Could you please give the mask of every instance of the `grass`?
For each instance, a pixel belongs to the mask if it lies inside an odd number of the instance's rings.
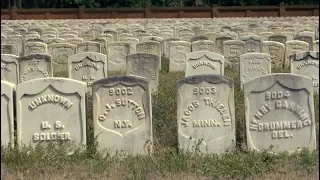
[[[168,60],[163,58],[162,65],[163,68],[160,73],[158,94],[152,96],[153,120],[154,153],[153,156],[129,156],[122,158],[109,157],[100,152],[96,151],[93,133],[91,98],[87,98],[89,106],[87,110],[88,140],[88,148],[83,151],[79,150],[72,154],[68,155],[66,146],[55,147],[50,145],[46,147],[39,146],[34,149],[26,146],[20,149],[12,149],[2,146],[1,149],[1,179],[31,179],[35,180],[50,179],[134,179],[138,180],[151,179],[179,179],[183,180],[194,179],[289,179],[318,179],[319,173],[319,169],[318,150],[311,152],[305,149],[299,153],[292,154],[282,153],[275,155],[265,152],[247,152],[245,146],[246,143],[243,93],[240,89],[239,78],[239,74],[235,69],[229,68],[225,68],[225,75],[233,79],[235,84],[235,100],[237,144],[237,150],[220,156],[212,154],[193,154],[185,152],[178,152],[177,148],[176,97],[175,82],[185,76],[183,72],[168,73]],[[319,130],[319,97],[315,94],[315,107],[317,138]],[[123,72],[111,72],[109,76],[126,74]],[[273,69],[273,72],[288,72],[286,70]],[[61,73],[54,76],[67,77],[65,73]]]

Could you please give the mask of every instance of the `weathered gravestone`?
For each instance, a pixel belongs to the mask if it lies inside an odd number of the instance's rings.
[[[147,53],[157,55],[159,58],[159,67],[161,70],[161,44],[159,42],[153,41],[148,41],[146,42],[141,42],[136,44],[136,52],[139,53]]]
[[[95,38],[95,35],[91,32],[92,33],[88,32],[90,33],[86,32],[85,32],[83,33],[82,33],[78,36],[81,38],[85,41],[85,42],[90,41],[90,40]]]
[[[158,35],[158,36],[164,39],[168,38],[172,38],[173,37],[172,33],[162,32]]]
[[[7,37],[1,33],[1,45],[2,43]]]
[[[86,84],[82,82],[65,78],[49,77],[51,78],[46,78],[36,79],[17,85],[16,92],[17,116],[17,139],[19,145],[30,143],[34,148],[38,143],[46,144],[51,142],[54,143],[61,143],[65,144],[71,142],[76,143],[73,145],[80,145],[78,144],[86,145],[86,106],[85,102]]]
[[[314,49],[314,51],[319,51],[319,40],[315,40],[317,41],[314,41],[313,47]]]
[[[14,95],[13,94],[15,89],[15,85],[9,82],[1,80],[1,145],[5,145],[6,146],[8,145],[12,147],[14,146],[14,108],[13,104],[14,98],[13,100]]]
[[[310,150],[316,149],[316,139],[314,105],[312,83],[311,79],[298,75],[283,73],[278,73],[259,77],[244,84],[245,113],[246,121],[247,143],[249,150],[255,150],[260,151],[270,149],[274,152],[283,151],[288,151],[291,153],[303,148],[310,148]]]
[[[315,31],[314,32],[315,36],[315,40],[319,40],[319,24],[315,26]]]
[[[196,75],[211,74],[220,75],[224,76],[224,57],[221,55],[216,53],[203,51],[200,51],[196,52],[191,52],[186,54],[186,66],[185,77],[190,76]]]
[[[23,49],[24,51],[23,44],[23,37],[20,35],[15,35],[11,36],[7,36],[5,40],[0,42],[3,44],[9,44],[13,46],[15,50],[13,51],[17,53],[15,55],[19,56],[23,54]]]
[[[86,52],[84,53],[80,53],[72,55],[68,57],[68,77],[75,80],[82,81],[86,83],[88,87],[91,87],[92,83],[97,80],[107,77],[107,56],[103,54],[99,53],[91,52]],[[91,88],[87,88],[88,91],[91,91]]]
[[[146,33],[146,31],[141,29],[137,30],[136,30],[132,32],[133,36],[133,37],[138,38],[139,38],[140,34],[145,33]]]
[[[230,31],[224,31],[226,32],[221,32],[220,31],[219,36],[228,36],[233,38],[233,40],[237,40],[238,38],[238,34],[234,32]]]
[[[180,41],[180,39],[178,38],[173,37],[171,38],[167,38],[163,39],[163,53],[164,57],[169,58],[169,54],[170,44],[171,41]],[[191,52],[191,49],[190,50]]]
[[[303,36],[307,35],[305,36],[309,36],[313,39],[312,40],[311,42],[315,40],[315,33],[311,31],[304,31],[302,32],[301,32],[297,35],[299,36],[303,35]],[[309,39],[308,37],[307,39]]]
[[[18,58],[19,67],[19,71],[20,83],[21,83],[32,80],[38,78],[44,78],[51,77],[53,76],[52,63],[52,58],[50,55],[44,54],[29,54],[31,55],[23,56]]]
[[[19,71],[18,56],[14,55],[5,54],[1,54],[1,80],[4,80],[9,82],[15,84],[15,85],[19,83]]]
[[[130,54],[135,54],[136,52],[136,44],[140,42],[139,41],[137,38],[126,38],[121,40],[130,44]]]
[[[123,152],[126,154],[133,154],[150,155],[153,151],[152,119],[151,92],[150,85],[147,79],[142,77],[128,76],[115,76],[106,78],[93,82],[93,107],[94,133],[97,138],[100,148],[107,149],[111,155],[119,154]]]
[[[298,52],[293,55],[290,56],[291,68],[291,73],[303,76],[305,76],[312,79],[312,84],[315,92],[319,93],[319,51],[304,51],[302,52]]]
[[[228,40],[223,42],[223,53],[225,60],[225,65],[229,65],[237,67],[237,69],[239,68],[240,56],[246,52],[245,42],[238,40]]]
[[[119,41],[123,41],[123,39],[129,38],[133,37],[133,35],[129,33],[123,33],[118,35],[118,39]]]
[[[199,51],[207,51],[214,52],[215,50],[215,45],[213,41],[207,40],[202,40],[198,41],[192,42],[191,46],[192,48],[192,52]]]
[[[41,38],[45,43],[48,42],[49,39],[53,39],[57,38],[55,34],[44,34],[46,35],[42,35]]]
[[[68,57],[76,53],[76,46],[68,43],[55,43],[57,44],[50,45],[52,60],[53,58],[53,71],[55,72],[55,76],[63,76],[63,74],[61,74],[61,72],[66,73],[68,68]],[[67,77],[66,75],[65,77]]]
[[[269,55],[262,53],[248,53],[240,56],[240,85],[241,89],[243,88],[243,84],[244,84],[249,81],[263,75],[271,74],[271,60]]]
[[[14,55],[17,54],[16,49],[15,47],[14,49],[14,46],[10,44],[1,44],[1,54],[10,54]]]
[[[275,68],[282,68],[284,67],[285,51],[285,45],[281,43],[272,41],[264,41],[262,44],[262,53],[265,53],[269,55],[271,60],[272,67]]]
[[[65,39],[59,38],[47,38],[49,39],[45,39],[44,42],[47,44],[49,55],[51,51],[52,50],[48,47],[53,47],[51,46],[57,43],[65,43]]]
[[[140,33],[138,37],[136,38],[138,38],[140,42],[142,42],[143,38],[147,36],[152,36],[152,34],[146,33]]]
[[[195,37],[195,34],[191,32],[182,32],[184,33],[180,33],[179,38],[183,41],[190,41],[190,40],[194,35]]]
[[[262,41],[268,41],[269,37],[274,35],[274,33],[270,32],[260,32],[259,35],[261,37]]]
[[[208,37],[203,35],[199,36],[194,36],[190,38],[190,42],[192,43],[196,41],[201,41],[208,40]]]
[[[153,93],[157,92],[158,87],[159,73],[159,57],[153,54],[143,53],[136,53],[138,54],[134,54],[127,56],[127,66],[126,70],[127,70],[126,74],[128,75],[132,75],[144,77],[148,79],[150,84],[150,87]]]
[[[151,42],[149,41],[159,42],[161,45],[161,43],[163,40],[164,39],[158,36],[144,36],[140,38],[140,42]]]
[[[107,55],[107,42],[106,38],[95,38],[97,39],[93,39],[90,41],[97,42],[100,44],[101,49],[101,53],[105,55]]]
[[[295,40],[294,39],[294,35],[295,37],[294,33],[290,32],[284,32],[280,34],[283,35],[287,37],[287,41]]]
[[[291,63],[289,57],[294,54],[300,51],[309,51],[309,44],[305,42],[296,40],[291,40],[293,41],[287,41],[285,45],[286,46],[285,55],[284,67],[287,68],[289,68]]]
[[[83,42],[83,39],[81,38],[69,38],[71,39],[66,39],[65,42],[68,43],[75,45],[79,44],[79,43]]]
[[[59,34],[59,38],[65,39],[76,38],[77,38],[77,35],[73,34],[63,33],[64,34]]]
[[[218,75],[198,75],[194,76],[190,76],[178,81],[176,85],[177,91],[177,113],[178,135],[179,149],[192,152],[199,151],[203,153],[211,153],[220,154],[226,152],[235,146],[235,120],[234,97],[234,88],[232,80]]]
[[[235,40],[231,37],[229,36],[220,36],[216,38],[215,43],[216,48],[215,52],[221,54],[222,56],[223,52],[223,42],[231,40]]]
[[[190,42],[182,41],[170,41],[169,44],[169,71],[185,71],[186,65],[186,54],[190,52],[191,52],[191,44]]]
[[[259,54],[262,50],[262,38],[261,40],[260,36],[252,35],[247,35],[245,36],[241,36],[240,39],[241,40],[245,42],[246,44],[246,49],[247,51],[245,52],[249,53],[258,52]]]
[[[287,37],[283,35],[273,35],[269,37],[268,40],[269,41],[273,41],[278,42],[284,44],[287,42]]]
[[[40,42],[29,42],[24,44],[24,55],[37,54],[47,54],[47,44]]]
[[[267,29],[272,32],[276,35],[277,35],[281,34],[282,30],[282,28],[281,27],[273,26],[273,25]]]
[[[316,25],[315,28],[315,40],[319,40],[319,25]]]
[[[295,40],[303,41],[309,44],[309,50],[313,50],[313,40],[312,36],[306,35],[299,35],[295,37]]]
[[[125,42],[119,42],[116,41],[108,43],[108,67],[108,71],[125,71],[126,69],[126,58],[130,53],[130,44]]]
[[[101,46],[99,42],[87,41],[83,42],[82,42],[78,44],[77,45],[77,51],[76,51],[77,53],[90,52],[94,52],[101,53]]]
[[[216,39],[219,35],[219,33],[213,32],[209,32],[204,34],[207,38],[208,36],[208,40],[210,40],[214,42],[216,42]]]

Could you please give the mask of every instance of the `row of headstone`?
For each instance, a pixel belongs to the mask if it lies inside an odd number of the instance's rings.
[[[2,24],[3,33],[10,35],[22,35],[26,40],[44,38],[62,38],[66,39],[75,38],[80,38],[87,40],[94,38],[106,37],[108,41],[117,40],[134,37],[140,39],[140,37],[156,35],[163,38],[170,37],[180,37],[189,41],[191,36],[203,35],[214,36],[212,33],[220,33],[229,35],[235,38],[244,33],[251,33],[257,35],[261,35],[266,37],[274,35],[286,35],[290,36],[299,35],[303,35],[312,36],[316,41],[318,38],[318,27],[316,24],[316,19],[313,17],[309,17],[300,24],[298,20],[300,18],[289,19],[291,20],[286,19],[286,23],[282,22],[281,18],[270,20],[259,20],[259,18],[241,18],[242,20],[232,18],[228,18],[228,24],[221,18],[213,20],[211,19],[201,19],[201,22],[197,19],[187,20],[181,19],[174,19],[175,22],[171,19],[154,20],[154,23],[144,19],[134,20],[133,19],[128,22],[121,20],[117,20],[116,23],[111,20],[101,20],[93,22],[92,20],[78,20],[60,21],[56,20],[51,22],[41,21],[25,22],[27,21],[3,21]],[[13,24],[8,22],[14,22]]]
[[[67,59],[65,55],[67,50],[69,55],[74,54],[78,49],[78,52],[98,52],[107,55],[107,43],[112,43],[112,41],[122,41],[130,44],[130,54],[135,53],[135,44],[145,41],[161,42],[160,48],[153,50],[161,59],[162,54],[168,57],[168,53],[169,47],[166,42],[174,39],[179,40],[190,41],[192,45],[191,51],[207,50],[219,53],[227,57],[229,56],[228,49],[225,53],[223,43],[230,40],[239,41],[244,41],[246,47],[242,49],[246,52],[263,52],[262,43],[268,41],[278,42],[284,44],[292,40],[308,42],[309,50],[318,51],[318,46],[319,26],[315,23],[316,17],[304,17],[303,26],[295,21],[297,18],[284,18],[287,22],[281,22],[283,18],[269,20],[259,21],[260,18],[244,18],[242,22],[237,18],[228,18],[228,24],[221,18],[213,20],[209,19],[193,20],[181,19],[177,20],[167,19],[151,21],[147,20],[140,20],[135,23],[136,20],[125,21],[119,20],[115,23],[111,20],[101,20],[97,21],[93,20],[47,21],[1,21],[2,34],[1,39],[2,49],[2,53],[13,54],[20,56],[25,55],[25,50],[27,54],[36,52],[43,53],[47,51],[49,55],[58,56],[57,61],[62,58]],[[159,36],[164,33],[170,34],[173,36]],[[125,55],[128,51],[127,48],[122,48]],[[151,52],[150,48],[139,52]],[[235,45],[231,44],[228,48],[233,49]],[[233,59],[234,54],[230,53],[231,59]],[[194,42],[202,39],[202,43]],[[51,54],[52,48],[57,49]],[[236,42],[235,44],[244,44],[241,42]],[[289,21],[296,22],[290,24]],[[37,43],[37,39],[42,41]],[[291,38],[290,33],[294,34]],[[84,41],[93,41],[91,42],[82,42]],[[281,35],[281,32],[286,33]],[[159,56],[159,49],[161,52]]]
[[[224,63],[227,62],[224,57],[216,53],[205,51],[200,51],[198,52],[192,52],[186,54],[187,63],[177,66],[177,62],[173,63],[172,64],[170,60],[170,66],[171,70],[173,67],[177,68],[185,69],[185,77],[195,75],[214,74],[224,76]],[[245,83],[260,76],[271,74],[272,61],[270,55],[262,53],[247,53],[239,56],[239,63],[236,64],[239,69],[240,83],[241,89]],[[291,69],[291,73],[294,74],[305,76],[313,80],[313,85],[315,92],[319,92],[319,51],[300,51],[290,56],[289,60]]]
[[[53,76],[51,56],[43,54],[34,54],[18,58],[17,56],[3,54],[1,57],[1,78],[12,83],[17,84],[38,78],[51,77]],[[81,53],[69,56],[68,69],[69,78],[85,82],[91,87],[92,82],[103,78],[107,77],[107,72],[111,63],[106,63],[106,56],[100,53]],[[186,54],[187,61],[175,62],[170,61],[170,70],[185,71],[185,76],[208,74],[224,75],[225,59],[222,55],[207,51],[191,52]],[[160,67],[159,57],[155,55],[146,53],[140,53],[127,56],[125,66],[128,75],[132,75],[145,77],[151,81],[153,92],[157,92],[158,80]],[[262,75],[271,74],[272,60],[268,54],[260,53],[247,53],[239,56],[239,62],[231,62],[239,68],[241,89],[245,82]],[[313,79],[314,83],[315,91],[318,91],[319,74],[319,52],[311,51],[302,51],[290,56],[291,68],[291,73],[302,75]],[[64,71],[65,68],[62,65],[60,71]],[[272,62],[276,63],[283,64],[278,62]]]
[[[47,78],[37,79],[16,85],[1,80],[1,143],[14,146],[14,100],[16,105],[17,137],[18,145],[29,144],[34,147],[39,144],[54,143],[74,143],[85,146],[87,140],[86,97],[86,84],[69,78]],[[298,75],[280,73],[261,76],[244,84],[246,131],[248,149],[260,151],[265,149],[274,152],[287,151],[291,153],[304,148],[316,149],[314,105],[312,79]],[[114,76],[93,82],[93,110],[94,132],[100,149],[106,149],[112,155],[124,153],[150,155],[153,151],[152,114],[150,82],[146,78],[130,76]],[[228,78],[217,75],[195,75],[179,80],[176,85],[177,91],[177,116],[179,149],[185,151],[221,154],[234,149],[236,142],[234,96],[234,83]],[[271,150],[269,146],[275,146]]]
[[[107,55],[108,51],[112,51],[112,46],[129,46],[129,53],[127,48],[123,48],[125,54],[133,54],[137,52],[147,52],[161,56],[162,54],[168,57],[169,50],[170,48],[168,43],[171,41],[175,41],[182,40],[179,38],[162,38],[154,36],[149,37],[145,37],[142,42],[137,39],[131,38],[123,41],[109,42],[102,38],[98,39],[94,39],[90,41],[80,42],[76,44],[71,44],[70,42],[66,42],[62,40],[53,40],[47,43],[39,42],[33,42],[14,44],[1,41],[2,49],[2,53],[18,55],[26,55],[34,53],[46,53],[50,54],[56,49],[70,49],[70,54],[85,52],[98,52]],[[260,36],[252,35],[248,35],[244,36],[241,36],[238,41],[230,36],[220,36],[212,40],[208,40],[208,38],[200,39],[189,44],[191,51],[201,51],[205,50],[219,53],[226,56],[227,52],[225,52],[225,46],[232,45],[245,46],[243,52],[263,52],[263,44],[269,45],[270,41],[274,43],[279,42],[276,46],[289,45],[293,44],[295,41],[302,42],[306,42],[308,45],[308,50],[317,50],[319,41],[307,40],[304,38],[297,38],[287,41],[281,41],[274,38],[263,42]],[[226,41],[232,41],[225,44],[223,43]],[[111,46],[110,50],[107,46]],[[17,52],[19,48],[21,51]]]
[[[51,77],[36,79],[16,85],[5,81],[1,81],[1,143],[14,145],[13,139],[14,125],[14,109],[13,104],[16,104],[17,140],[19,145],[27,144],[31,143],[33,147],[40,143],[46,143],[50,142],[55,143],[62,142],[86,145],[87,122],[86,117],[86,84],[80,81],[64,78]],[[105,78],[94,82],[93,87],[93,113],[95,129],[95,135],[99,136],[98,141],[100,146],[104,148],[115,148],[110,150],[112,154],[122,150],[128,151],[132,150],[132,153],[149,154],[152,152],[152,135],[151,90],[149,81],[145,78],[133,76],[125,76],[121,77],[116,76],[108,78]],[[13,102],[15,93],[15,103]]]
[[[20,84],[35,79],[40,78],[53,77],[53,69],[51,56],[44,54],[33,54],[21,57],[18,57],[14,55],[5,54],[1,54],[1,79],[16,84]],[[108,69],[111,65],[107,61],[106,54],[86,52],[84,53],[75,54],[69,57],[68,64],[66,67],[62,66],[57,66],[59,72],[67,69],[69,78],[85,82],[90,87],[94,81],[107,77],[107,73]],[[160,64],[158,56],[152,54],[142,53],[133,54],[126,57],[126,63],[124,63],[127,75],[141,76],[150,80],[153,92],[157,92],[159,73],[159,64]]]
[[[186,56],[187,53],[196,51],[205,51],[216,52],[225,56],[225,65],[235,64],[239,63],[241,55],[247,53],[260,52],[268,54],[271,56],[272,67],[277,68],[290,68],[289,56],[300,51],[308,51],[309,46],[306,42],[294,40],[295,41],[289,41],[284,45],[280,43],[271,41],[266,41],[261,44],[257,42],[250,41],[250,43],[246,45],[245,41],[235,40],[227,40],[222,43],[223,53],[219,53],[220,51],[215,51],[214,43],[206,40],[202,41],[197,41],[191,44],[191,43],[184,41],[164,41],[164,52],[164,56],[170,58],[170,64],[169,71],[184,71],[185,62],[187,61]],[[60,43],[54,44],[50,46],[48,54],[52,55],[53,61],[53,66],[54,72],[67,72],[68,58],[78,52],[100,52],[100,43],[90,42],[86,42],[79,44],[77,51],[75,46],[70,44]],[[126,58],[132,51],[130,49],[131,46],[124,42],[113,42],[108,45],[108,49],[105,53],[108,59],[108,67],[109,71],[126,71]],[[161,70],[161,55],[162,53],[160,44],[157,42],[143,42],[138,44],[137,42],[135,52],[140,53],[150,53],[159,56],[160,61],[159,64]],[[31,45],[29,49],[31,54],[38,53],[47,53],[46,46],[44,43],[34,42],[29,44]],[[5,50],[3,54],[11,53]],[[5,47],[11,45],[1,45]],[[313,46],[316,48],[319,46]],[[41,44],[43,45],[41,49]]]

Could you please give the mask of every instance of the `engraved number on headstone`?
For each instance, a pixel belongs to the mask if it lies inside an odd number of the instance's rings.
[[[275,99],[288,98],[290,97],[290,95],[289,91],[284,92],[280,91],[276,92],[266,92],[265,97],[266,100],[271,100]]]
[[[193,88],[193,94],[196,95],[201,94],[199,95],[206,94],[214,94],[216,93],[216,89],[213,85],[212,87],[197,87]]]
[[[132,95],[133,93],[133,89],[130,87],[126,88],[119,88],[113,89],[115,88],[110,88],[109,91],[110,96],[117,95]]]

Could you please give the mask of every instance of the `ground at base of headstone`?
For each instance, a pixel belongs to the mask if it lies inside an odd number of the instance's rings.
[[[59,148],[60,152],[53,148],[32,150],[27,148],[19,151],[1,148],[1,179],[31,179],[35,180],[46,179],[106,179],[110,180],[127,179],[137,179],[141,180],[148,179],[157,180],[168,179],[186,180],[233,179],[280,179],[284,180],[307,179],[317,179],[319,175],[318,166],[319,166],[318,155],[318,151],[310,152],[306,150],[296,154],[289,155],[285,153],[274,155],[264,152],[257,153],[241,152],[234,152],[224,155],[206,155],[183,153],[176,153],[175,149],[169,148],[158,151],[151,157],[145,157],[139,156],[133,157],[129,156],[122,159],[108,157],[104,158],[98,153],[95,154],[87,151],[70,155],[64,155],[64,149]]]

